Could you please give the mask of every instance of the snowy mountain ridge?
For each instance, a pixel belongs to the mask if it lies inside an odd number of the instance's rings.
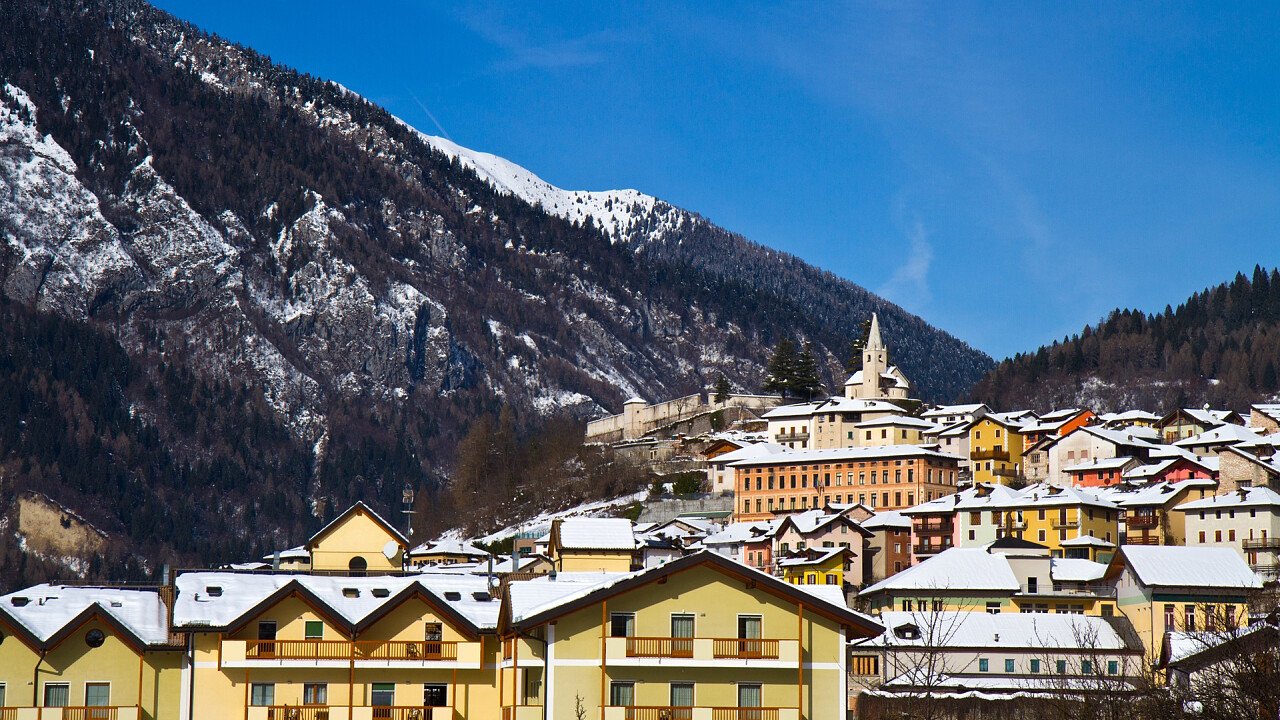
[[[644,230],[646,218],[659,214],[664,222],[657,223],[655,228],[661,235],[663,228],[677,228],[686,221],[685,214],[655,197],[633,189],[594,191],[561,189],[544,180],[529,170],[511,161],[493,154],[465,148],[446,138],[419,133],[428,144],[474,171],[499,191],[515,196],[554,215],[578,224],[594,224],[615,243],[636,240]]]

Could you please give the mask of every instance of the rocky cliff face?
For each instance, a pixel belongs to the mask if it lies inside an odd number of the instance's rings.
[[[877,310],[901,364],[926,399],[949,399],[962,393],[992,364],[988,357],[852,284],[716,227],[704,219],[636,191],[576,192],[556,189],[517,165],[420,134],[344,88],[276,66],[250,50],[218,40],[139,2],[28,2],[7,5],[0,41],[0,284],[7,300],[92,327],[128,354],[134,378],[155,380],[173,372],[212,385],[250,388],[315,465],[297,470],[300,495],[313,511],[361,492],[390,503],[402,482],[428,487],[447,470],[451,445],[474,416],[508,405],[527,417],[568,411],[581,417],[619,410],[621,399],[636,394],[655,399],[699,389],[721,371],[742,388],[756,389],[770,346],[784,335],[814,342],[833,386],[846,345],[862,319]],[[163,382],[152,395],[125,387],[131,415],[160,429],[183,462],[207,462],[216,452],[168,422]]]

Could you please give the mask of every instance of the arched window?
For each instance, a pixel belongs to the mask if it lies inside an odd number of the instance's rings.
[[[362,556],[354,556],[349,562],[349,569],[353,572],[363,572],[367,570],[367,562]]]

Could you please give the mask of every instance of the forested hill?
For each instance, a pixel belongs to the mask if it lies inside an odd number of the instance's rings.
[[[222,562],[300,543],[330,512],[360,498],[391,512],[406,484],[419,491],[421,528],[438,529],[457,515],[440,492],[467,429],[505,409],[526,443],[547,417],[584,418],[615,410],[633,393],[657,400],[705,387],[722,373],[741,389],[758,390],[769,351],[781,337],[812,344],[829,387],[839,381],[848,344],[874,310],[900,364],[925,400],[961,396],[991,365],[990,358],[862,288],[633,190],[582,195],[584,213],[556,207],[556,197],[579,197],[548,186],[507,187],[468,150],[442,146],[335,83],[292,71],[135,0],[8,0],[0,10],[0,293],[6,300],[0,337],[37,327],[41,346],[5,343],[4,377],[21,384],[21,398],[0,422],[0,493],[38,492],[107,533],[124,566],[154,571],[161,562]],[[530,503],[575,501],[556,492],[581,465],[567,458],[556,485],[530,496]],[[0,519],[0,550],[25,547],[9,503]],[[100,361],[79,366],[63,354],[96,347]],[[540,184],[530,172],[507,165],[503,179]],[[546,482],[526,473],[510,482]],[[33,427],[59,430],[36,438]]]
[[[1002,408],[1025,407],[1042,409],[1083,405],[1101,411],[1135,407],[1156,411],[1180,407],[1198,407],[1204,403],[1242,410],[1252,403],[1275,397],[1280,390],[1280,272],[1256,267],[1250,277],[1240,273],[1229,283],[1199,292],[1177,307],[1152,315],[1133,310],[1115,310],[1102,322],[1085,328],[1080,334],[1002,362],[973,388],[972,398]]]

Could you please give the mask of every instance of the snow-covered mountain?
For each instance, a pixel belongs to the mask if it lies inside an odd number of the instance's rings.
[[[476,418],[508,407],[524,420],[566,411],[580,418],[618,410],[625,397],[665,398],[704,388],[721,372],[741,388],[757,390],[769,349],[783,336],[814,344],[829,384],[839,383],[845,352],[861,321],[876,310],[899,364],[925,399],[947,400],[964,392],[991,364],[990,358],[854,284],[715,226],[705,218],[634,190],[591,192],[561,190],[511,162],[422,134],[341,86],[282,68],[250,50],[221,41],[136,0],[22,0],[6,7],[0,37],[0,297],[17,305],[94,332],[129,359],[107,397],[54,402],[78,452],[99,451],[112,430],[83,422],[76,401],[124,409],[142,444],[166,456],[153,462],[123,451],[103,456],[120,476],[107,491],[90,483],[54,500],[80,511],[119,512],[121,528],[139,497],[128,481],[152,488],[168,517],[205,511],[214,502],[242,538],[262,539],[254,524],[304,505],[313,510],[359,497],[386,507],[406,483],[430,492],[449,469],[456,440]],[[0,445],[0,475],[8,452],[45,452],[49,462],[15,466],[7,480],[20,486],[62,473],[64,447]],[[243,458],[246,427],[276,443],[270,456]],[[185,472],[211,478],[208,493],[179,492]]]

